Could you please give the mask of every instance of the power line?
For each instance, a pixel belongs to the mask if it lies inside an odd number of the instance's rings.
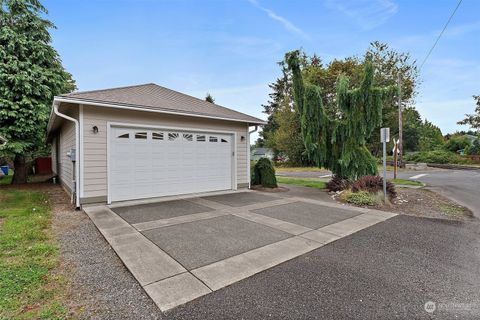
[[[458,9],[463,0],[459,0],[459,1],[456,7],[452,13],[448,20],[444,26],[441,32],[438,36],[435,42],[431,48],[420,66],[419,70],[421,70],[423,66],[436,46],[444,32]]]

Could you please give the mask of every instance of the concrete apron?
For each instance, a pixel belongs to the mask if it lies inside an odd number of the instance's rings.
[[[215,209],[212,211],[186,215],[170,218],[133,224],[129,224],[106,206],[86,207],[84,210],[135,278],[163,312],[246,278],[284,262],[297,257],[334,241],[395,216],[397,214],[374,210],[344,206],[338,204],[296,197],[284,198],[278,195],[274,195],[275,200],[238,207],[233,207],[206,199],[196,198],[187,200]],[[214,218],[227,215],[231,215],[290,234],[289,238],[276,242],[200,267],[188,270],[177,261],[144,236],[141,231]],[[298,201],[355,212],[356,216],[314,229],[249,211],[292,203]]]

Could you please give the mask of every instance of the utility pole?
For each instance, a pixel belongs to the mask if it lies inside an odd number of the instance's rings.
[[[398,145],[399,159],[400,167],[403,167],[403,113],[401,99],[401,76],[399,71],[398,76],[398,111],[399,131],[399,141]]]

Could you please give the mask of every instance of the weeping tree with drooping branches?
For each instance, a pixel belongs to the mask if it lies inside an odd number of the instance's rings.
[[[355,180],[362,176],[369,175],[378,175],[377,162],[366,146],[366,141],[372,134],[374,129],[379,127],[382,122],[382,107],[391,102],[397,92],[397,88],[393,86],[383,87],[375,87],[373,82],[374,74],[374,68],[371,62],[367,61],[362,82],[359,88],[350,88],[348,79],[345,75],[338,78],[336,86],[336,100],[338,112],[334,117],[328,115],[322,101],[320,87],[304,81],[300,65],[299,50],[287,53],[285,58],[288,66],[292,73],[293,91],[295,106],[300,117],[301,129],[306,156],[318,166],[331,170],[333,174],[349,180]]]

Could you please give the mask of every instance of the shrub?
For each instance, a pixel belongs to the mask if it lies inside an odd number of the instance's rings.
[[[452,152],[456,152],[460,150],[464,150],[464,149],[469,147],[471,144],[470,140],[465,136],[461,135],[453,135],[449,139],[444,146],[445,149]]]
[[[337,175],[334,175],[330,181],[326,184],[326,188],[330,191],[331,191],[335,192],[344,190],[350,187],[350,183],[348,180]]]
[[[441,150],[435,150],[433,151],[419,152],[415,152],[406,154],[404,158],[406,161],[421,162],[429,163],[446,164],[467,164],[471,162],[467,159],[463,158],[459,155],[455,153],[449,151]]]
[[[468,155],[480,155],[480,139],[478,139],[474,141],[472,145],[468,150]]]
[[[367,191],[362,191],[358,192],[348,192],[345,196],[345,201],[352,204],[362,206],[369,205],[367,206],[372,206],[378,204],[378,197],[377,197],[373,194]]]
[[[261,158],[256,163],[253,171],[252,180],[252,185],[261,185],[264,187],[273,188],[277,188],[277,181],[275,175],[275,170],[270,160],[266,158]]]
[[[357,193],[363,191],[369,192],[370,193],[374,193],[383,192],[383,178],[379,176],[364,176],[359,179],[353,183],[351,188],[352,192]],[[395,198],[397,195],[394,185],[391,182],[387,181],[387,195],[391,198]]]

